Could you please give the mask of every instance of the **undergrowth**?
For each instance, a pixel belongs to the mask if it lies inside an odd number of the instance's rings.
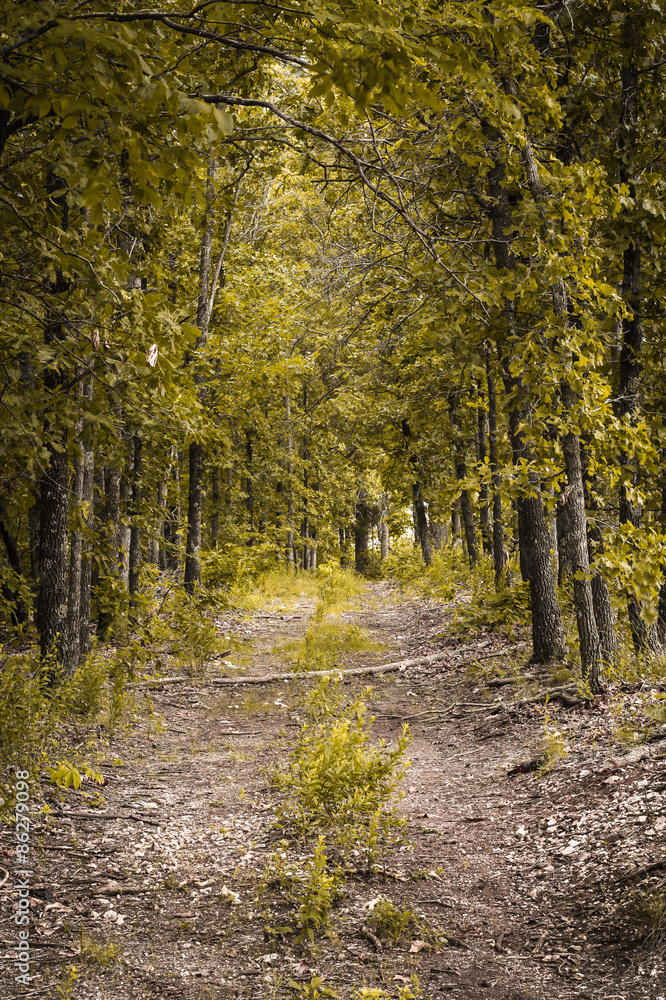
[[[100,727],[110,734],[134,704],[126,690],[126,681],[133,676],[128,661],[134,658],[126,649],[120,649],[112,659],[104,661],[95,650],[70,678],[62,677],[50,658],[40,661],[31,653],[5,655],[0,664],[0,820],[6,820],[14,804],[12,769],[28,770],[33,781],[46,771],[52,783],[63,788],[80,789],[84,778],[101,784],[96,762],[107,750],[104,740],[99,739]],[[90,799],[99,795],[82,792]],[[93,726],[98,732],[92,737]]]
[[[405,819],[396,810],[396,790],[410,763],[405,754],[411,740],[406,725],[397,743],[389,744],[382,740],[377,744],[371,742],[372,717],[368,716],[365,699],[370,691],[366,689],[342,711],[340,707],[337,682],[326,678],[310,701],[315,718],[304,725],[293,747],[288,764],[276,767],[272,777],[273,786],[285,794],[277,809],[278,823],[305,838],[325,833],[340,850],[350,849],[372,867],[382,854],[404,840]]]

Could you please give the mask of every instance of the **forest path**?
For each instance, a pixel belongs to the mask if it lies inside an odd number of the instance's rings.
[[[533,707],[488,718],[484,703],[491,700],[475,658],[501,652],[497,637],[442,637],[452,609],[434,602],[407,600],[379,582],[341,613],[340,620],[362,626],[387,649],[350,656],[345,666],[449,651],[443,662],[371,678],[375,735],[394,739],[408,720],[413,738],[401,807],[408,819],[408,844],[389,857],[384,875],[349,875],[332,919],[338,941],[319,936],[313,951],[279,931],[291,912],[277,890],[261,890],[260,875],[283,834],[274,830],[274,797],[265,775],[288,751],[288,741],[304,722],[303,695],[315,685],[312,680],[222,690],[204,684],[180,685],[137,697],[136,721],[112,741],[117,764],[105,767],[107,814],[86,816],[79,796],[68,791],[66,809],[35,835],[33,854],[38,875],[31,938],[37,978],[27,995],[113,1000],[155,996],[181,998],[271,998],[332,996],[305,986],[317,974],[344,1000],[365,984],[394,997],[416,972],[425,1000],[446,996],[475,1000],[656,999],[664,995],[664,960],[646,952],[642,961],[608,944],[609,931],[589,924],[604,913],[607,885],[622,870],[638,868],[663,857],[660,836],[649,835],[639,796],[658,786],[661,762],[628,754],[621,770],[602,750],[589,762],[599,716],[549,707],[552,719],[577,737],[571,751],[548,776],[531,773],[507,778],[507,769],[538,754],[544,730],[542,715]],[[275,667],[276,648],[303,635],[315,604],[304,594],[287,606],[275,602],[259,611],[220,620],[222,631],[234,634],[245,671],[260,673]],[[414,934],[395,944],[384,939],[380,952],[364,930],[368,902],[382,895],[448,934],[450,948],[414,946]],[[628,804],[618,828],[617,805],[610,800],[620,773]],[[346,678],[340,688],[348,698],[361,691],[368,678]],[[288,856],[304,859],[308,847],[292,842]],[[661,828],[654,800],[648,818],[653,831]],[[441,717],[421,714],[466,702]],[[289,987],[290,978],[303,984],[301,994]],[[498,655],[483,665],[508,664]]]

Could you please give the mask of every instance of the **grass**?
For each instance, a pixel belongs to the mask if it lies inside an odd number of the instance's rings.
[[[272,655],[280,657],[290,663],[295,671],[325,670],[344,665],[349,657],[355,654],[369,652],[383,652],[386,648],[384,644],[371,639],[367,631],[355,625],[341,621],[337,616],[325,617],[314,615],[302,638],[279,644],[272,649]]]

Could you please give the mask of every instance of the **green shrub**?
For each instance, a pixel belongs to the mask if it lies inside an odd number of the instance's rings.
[[[222,651],[222,638],[213,618],[213,607],[218,606],[214,595],[199,590],[190,595],[181,587],[173,587],[164,600],[160,617],[152,623],[151,636],[155,642],[165,641],[171,644],[171,650],[176,659],[191,676],[203,676],[208,664],[216,654]]]
[[[380,899],[374,906],[368,918],[368,925],[379,938],[392,938],[395,944],[401,939],[407,936],[410,932],[415,933],[420,930],[420,923],[413,911],[406,908],[397,908],[389,899]]]
[[[287,794],[278,808],[278,821],[306,837],[329,830],[335,842],[342,847],[365,847],[369,860],[401,840],[404,834],[404,819],[397,814],[394,794],[410,763],[405,754],[411,740],[406,726],[395,745],[381,740],[377,746],[371,743],[371,725],[373,720],[368,714],[362,694],[343,716],[305,725],[292,752],[288,767],[274,771],[273,784]]]

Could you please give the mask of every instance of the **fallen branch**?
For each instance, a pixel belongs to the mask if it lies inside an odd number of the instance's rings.
[[[201,684],[213,685],[261,684],[275,682],[285,682],[306,678],[330,675],[349,676],[356,676],[396,671],[407,668],[435,663],[451,658],[453,666],[459,666],[472,660],[458,660],[454,655],[459,650],[447,650],[434,654],[380,665],[346,669],[337,668],[326,670],[278,673],[232,677],[225,675],[214,675],[208,678],[199,678]],[[154,686],[159,687],[174,683],[195,682],[195,678],[184,676],[172,676],[174,677],[154,678],[128,684],[127,688],[138,688]],[[472,657],[475,662],[492,658],[501,654],[493,653],[484,656]]]
[[[489,704],[490,714],[487,718],[491,717],[503,709],[507,711],[520,708],[526,705],[544,701],[548,698],[560,698],[567,703],[569,708],[573,704],[578,704],[583,702],[574,699],[576,692],[575,688],[570,685],[565,685],[559,687],[551,688],[531,697],[519,699],[511,703],[507,703],[502,700]]]
[[[486,682],[486,686],[489,688],[497,688],[521,682],[538,680],[540,679],[537,675],[531,674],[527,674],[514,677],[493,679]]]

